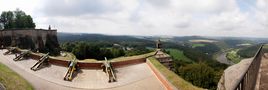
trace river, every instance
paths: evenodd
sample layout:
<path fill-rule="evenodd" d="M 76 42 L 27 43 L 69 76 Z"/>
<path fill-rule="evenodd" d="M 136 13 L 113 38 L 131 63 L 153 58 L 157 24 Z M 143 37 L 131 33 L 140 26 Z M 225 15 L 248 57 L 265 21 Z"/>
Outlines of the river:
<path fill-rule="evenodd" d="M 226 54 L 228 53 L 225 52 L 223 52 L 219 54 L 216 58 L 217 61 L 221 63 L 223 63 L 229 65 L 233 65 L 234 63 L 226 58 Z"/>

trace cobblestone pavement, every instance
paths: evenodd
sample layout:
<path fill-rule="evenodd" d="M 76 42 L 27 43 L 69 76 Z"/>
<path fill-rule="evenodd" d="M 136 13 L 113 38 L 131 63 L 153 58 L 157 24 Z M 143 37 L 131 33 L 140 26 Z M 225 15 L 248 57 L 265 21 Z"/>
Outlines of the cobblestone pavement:
<path fill-rule="evenodd" d="M 67 81 L 64 81 L 63 78 L 67 71 L 67 67 L 63 67 L 54 65 L 51 65 L 47 67 L 45 67 L 37 71 L 33 71 L 29 68 L 34 65 L 37 61 L 31 59 L 18 61 L 14 61 L 12 59 L 16 56 L 12 55 L 3 55 L 3 51 L 0 50 L 0 62 L 1 62 L 9 67 L 13 70 L 18 73 L 28 81 L 38 90 L 64 90 L 93 89 L 126 90 L 162 90 L 166 89 L 164 87 L 159 80 L 155 77 L 153 73 L 147 65 L 146 63 L 138 64 L 120 68 L 116 68 L 117 82 L 112 83 L 108 83 L 108 78 L 105 73 L 98 69 L 82 69 L 77 75 L 71 82 Z"/>

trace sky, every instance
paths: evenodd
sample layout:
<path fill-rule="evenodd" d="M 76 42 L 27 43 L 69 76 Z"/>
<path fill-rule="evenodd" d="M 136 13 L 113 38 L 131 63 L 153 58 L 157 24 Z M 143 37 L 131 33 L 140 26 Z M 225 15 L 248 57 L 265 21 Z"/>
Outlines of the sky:
<path fill-rule="evenodd" d="M 192 35 L 209 36 L 256 37 L 268 37 L 268 0 L 0 0 L 0 12 L 4 11 L 15 10 L 18 8 L 24 11 L 28 14 L 32 16 L 37 28 L 47 29 L 50 24 L 53 29 L 57 29 L 60 32 L 83 33 L 94 33 L 114 35 L 135 35 L 150 36 L 154 35 L 169 36 L 190 36 Z"/>

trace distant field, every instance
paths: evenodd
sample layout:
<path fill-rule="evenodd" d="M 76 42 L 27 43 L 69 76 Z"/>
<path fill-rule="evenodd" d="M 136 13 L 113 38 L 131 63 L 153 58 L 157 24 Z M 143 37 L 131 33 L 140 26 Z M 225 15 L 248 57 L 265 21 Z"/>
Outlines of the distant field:
<path fill-rule="evenodd" d="M 237 44 L 236 46 L 249 46 L 253 44 L 250 43 L 245 43 L 241 44 Z"/>
<path fill-rule="evenodd" d="M 183 54 L 183 51 L 176 49 L 167 49 L 165 50 L 169 51 L 171 56 L 173 56 L 174 59 L 186 61 L 191 62 L 192 60 L 187 57 Z"/>
<path fill-rule="evenodd" d="M 7 90 L 33 90 L 33 87 L 24 79 L 16 73 L 4 65 L 0 63 L 0 81 L 4 86 L 6 89 Z"/>
<path fill-rule="evenodd" d="M 263 48 L 268 49 L 268 44 L 265 44 L 263 47 Z"/>
<path fill-rule="evenodd" d="M 205 44 L 192 44 L 192 48 L 201 47 L 203 47 L 207 45 Z"/>
<path fill-rule="evenodd" d="M 198 40 L 189 40 L 189 42 L 198 43 L 203 43 L 201 42 L 206 43 L 212 43 L 217 42 L 219 41 L 211 40 L 207 40 L 203 39 L 205 40 L 199 39 L 201 40 L 196 39 Z"/>

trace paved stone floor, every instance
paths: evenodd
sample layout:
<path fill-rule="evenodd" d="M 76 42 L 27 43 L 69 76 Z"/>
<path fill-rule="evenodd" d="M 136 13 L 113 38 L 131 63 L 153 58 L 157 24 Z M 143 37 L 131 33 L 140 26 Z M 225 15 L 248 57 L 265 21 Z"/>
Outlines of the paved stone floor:
<path fill-rule="evenodd" d="M 263 56 L 265 57 L 262 57 L 261 65 L 260 70 L 260 81 L 259 90 L 268 90 L 268 53 L 267 53 Z"/>
<path fill-rule="evenodd" d="M 5 89 L 2 83 L 0 83 L 0 90 L 5 90 Z"/>
<path fill-rule="evenodd" d="M 153 73 L 147 65 L 146 63 L 138 64 L 120 68 L 116 68 L 117 82 L 112 83 L 108 83 L 108 78 L 105 73 L 98 69 L 82 69 L 73 80 L 72 82 L 62 80 L 67 71 L 67 67 L 63 67 L 54 65 L 51 65 L 47 67 L 45 67 L 37 71 L 33 71 L 29 68 L 34 65 L 37 61 L 31 59 L 19 61 L 15 61 L 11 60 L 16 56 L 12 55 L 3 55 L 4 50 L 0 51 L 0 61 L 22 76 L 32 84 L 36 89 L 40 90 L 44 90 L 51 89 L 49 90 L 62 89 L 66 90 L 81 89 L 104 89 L 125 90 L 161 90 L 165 89 L 164 87 L 159 80 L 155 77 Z"/>

